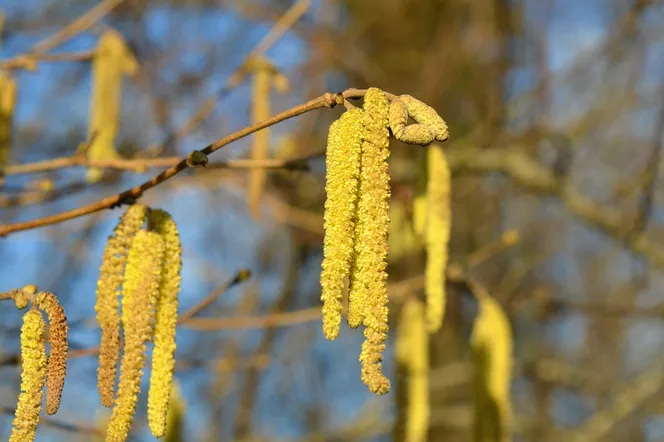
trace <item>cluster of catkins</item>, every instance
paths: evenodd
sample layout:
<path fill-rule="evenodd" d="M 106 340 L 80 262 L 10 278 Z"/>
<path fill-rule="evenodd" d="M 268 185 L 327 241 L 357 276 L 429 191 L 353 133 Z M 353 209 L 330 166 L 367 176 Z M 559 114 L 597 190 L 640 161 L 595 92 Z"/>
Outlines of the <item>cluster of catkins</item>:
<path fill-rule="evenodd" d="M 101 338 L 98 374 L 98 387 L 102 405 L 114 408 L 108 425 L 106 441 L 121 442 L 127 439 L 133 420 L 139 393 L 147 343 L 152 339 L 154 343 L 148 402 L 148 422 L 154 437 L 164 437 L 166 430 L 166 420 L 175 363 L 174 355 L 176 347 L 175 341 L 181 265 L 181 245 L 177 227 L 170 215 L 163 210 L 151 210 L 143 204 L 133 204 L 121 218 L 105 248 L 98 283 L 95 309 L 101 330 Z M 118 389 L 115 393 L 116 368 L 120 354 L 121 328 L 123 333 L 124 350 L 121 363 Z M 122 302 L 120 315 L 119 297 L 120 293 Z"/>
<path fill-rule="evenodd" d="M 43 398 L 43 389 L 46 383 L 46 411 L 50 416 L 58 411 L 65 379 L 68 349 L 68 327 L 65 314 L 56 297 L 51 293 L 38 291 L 37 286 L 29 285 L 14 291 L 13 296 L 16 307 L 20 309 L 27 308 L 29 301 L 33 304 L 24 316 L 20 339 L 21 349 L 21 392 L 19 397 L 9 442 L 29 442 L 34 440 Z M 42 312 L 45 312 L 48 318 L 48 338 L 50 352 L 47 357 L 45 345 L 46 326 Z"/>
<path fill-rule="evenodd" d="M 388 332 L 387 264 L 390 190 L 388 168 L 390 130 L 395 139 L 412 144 L 427 145 L 435 140 L 442 141 L 448 138 L 447 126 L 434 109 L 406 94 L 395 98 L 390 102 L 381 89 L 371 88 L 365 94 L 363 108 L 351 108 L 332 124 L 329 131 L 326 159 L 326 185 L 324 255 L 321 278 L 323 309 L 323 331 L 326 339 L 335 340 L 339 333 L 342 309 L 342 297 L 346 277 L 350 279 L 347 321 L 351 329 L 363 324 L 365 340 L 361 349 L 362 380 L 372 392 L 382 395 L 390 391 L 390 383 L 382 371 L 382 357 Z M 407 124 L 410 117 L 416 124 Z"/>

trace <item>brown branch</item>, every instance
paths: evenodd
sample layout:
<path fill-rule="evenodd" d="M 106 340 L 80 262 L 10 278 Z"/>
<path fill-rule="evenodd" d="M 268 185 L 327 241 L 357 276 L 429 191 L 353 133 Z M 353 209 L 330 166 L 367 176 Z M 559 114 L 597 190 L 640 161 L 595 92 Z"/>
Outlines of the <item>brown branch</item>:
<path fill-rule="evenodd" d="M 92 167 L 140 172 L 150 168 L 171 167 L 176 165 L 183 159 L 179 157 L 165 157 L 149 159 L 123 159 L 92 161 L 83 156 L 76 155 L 37 162 L 7 166 L 1 171 L 5 175 L 14 175 L 38 173 L 72 167 Z M 251 169 L 255 168 L 276 169 L 297 169 L 304 168 L 304 162 L 315 155 L 311 155 L 306 157 L 289 159 L 268 159 L 259 161 L 246 159 L 237 159 L 208 164 L 205 169 Z"/>
<path fill-rule="evenodd" d="M 201 301 L 191 308 L 180 315 L 179 322 L 181 323 L 186 322 L 211 305 L 219 297 L 229 289 L 234 286 L 249 279 L 251 275 L 250 271 L 246 269 L 242 269 L 236 273 L 233 277 L 223 284 Z"/>
<path fill-rule="evenodd" d="M 37 53 L 45 53 L 62 44 L 68 40 L 90 28 L 114 9 L 127 0 L 104 0 L 95 6 L 66 26 L 50 36 L 36 43 L 33 47 L 32 52 Z"/>
<path fill-rule="evenodd" d="M 169 168 L 145 182 L 120 193 L 72 210 L 49 216 L 29 221 L 10 224 L 0 226 L 0 237 L 16 232 L 58 223 L 83 216 L 116 206 L 133 202 L 140 198 L 145 191 L 171 178 L 189 167 L 186 157 L 181 159 L 179 163 Z M 317 109 L 326 108 L 331 108 L 343 102 L 342 94 L 325 93 L 319 97 L 301 105 L 299 105 L 280 113 L 269 119 L 235 132 L 210 144 L 200 151 L 207 156 L 231 143 L 260 130 L 280 122 Z M 348 90 L 353 97 L 360 96 L 361 91 L 355 90 Z"/>
<path fill-rule="evenodd" d="M 312 322 L 318 320 L 321 316 L 321 311 L 320 307 L 313 307 L 289 312 L 281 312 L 259 316 L 219 318 L 193 318 L 181 323 L 183 327 L 194 330 L 205 331 L 231 330 L 248 329 L 257 329 L 269 327 L 281 327 Z"/>

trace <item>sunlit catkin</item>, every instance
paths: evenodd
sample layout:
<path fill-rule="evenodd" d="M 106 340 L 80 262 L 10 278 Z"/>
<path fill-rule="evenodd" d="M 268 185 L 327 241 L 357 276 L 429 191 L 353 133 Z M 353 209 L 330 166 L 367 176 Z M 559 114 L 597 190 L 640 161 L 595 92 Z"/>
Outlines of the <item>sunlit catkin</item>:
<path fill-rule="evenodd" d="M 388 168 L 389 146 L 388 115 L 389 103 L 383 92 L 376 88 L 370 88 L 364 98 L 364 140 L 362 144 L 359 193 L 355 242 L 355 261 L 351 274 L 351 287 L 350 302 L 361 300 L 365 338 L 360 356 L 362 371 L 361 378 L 371 391 L 377 394 L 384 394 L 390 391 L 390 382 L 382 372 L 382 359 L 388 332 L 388 303 L 386 266 L 387 264 L 390 192 Z"/>
<path fill-rule="evenodd" d="M 488 295 L 484 289 L 478 285 L 473 284 L 472 288 L 479 305 L 479 310 L 473 326 L 471 342 L 475 364 L 474 393 L 474 442 L 505 442 L 509 441 L 511 413 L 511 406 L 509 393 L 513 361 L 512 356 L 512 337 L 509 321 L 497 301 Z"/>
<path fill-rule="evenodd" d="M 326 195 L 324 219 L 325 231 L 321 279 L 322 295 L 323 332 L 326 338 L 333 340 L 338 336 L 341 321 L 342 295 L 345 279 L 349 274 L 354 251 L 355 219 L 357 207 L 361 147 L 363 132 L 363 110 L 353 109 L 346 112 L 332 124 L 329 131 L 326 158 Z"/>
<path fill-rule="evenodd" d="M 87 156 L 89 160 L 110 160 L 118 157 L 114 144 L 118 131 L 120 114 L 122 78 L 123 74 L 133 75 L 138 69 L 138 63 L 126 44 L 121 34 L 115 30 L 109 29 L 102 34 L 96 49 L 92 65 L 92 94 L 90 104 L 90 118 L 88 136 Z M 97 168 L 90 168 L 87 173 L 88 182 L 96 182 L 102 177 L 102 170 Z"/>
<path fill-rule="evenodd" d="M 48 335 L 50 349 L 46 374 L 46 384 L 47 388 L 46 405 L 46 410 L 49 415 L 55 414 L 58 410 L 64 385 L 66 373 L 68 348 L 68 329 L 67 320 L 63 309 L 59 303 L 57 298 L 51 293 L 45 292 L 40 292 L 36 298 L 37 306 L 46 313 L 49 321 Z"/>
<path fill-rule="evenodd" d="M 160 210 L 153 210 L 150 215 L 151 223 L 154 231 L 162 237 L 165 249 L 162 267 L 158 298 L 156 302 L 154 333 L 154 346 L 152 356 L 152 367 L 148 397 L 148 419 L 150 428 L 154 436 L 158 438 L 165 436 L 167 425 L 167 415 L 171 394 L 175 361 L 177 312 L 181 278 L 180 273 L 182 265 L 182 252 L 179 234 L 175 222 L 167 212 Z"/>
<path fill-rule="evenodd" d="M 429 387 L 428 383 L 429 369 L 428 335 L 426 324 L 425 309 L 423 303 L 416 298 L 412 296 L 407 299 L 402 308 L 401 315 L 398 326 L 396 347 L 398 363 L 402 366 L 407 377 L 407 404 L 405 420 L 405 442 L 426 442 L 429 420 Z"/>
<path fill-rule="evenodd" d="M 0 168 L 4 167 L 9 163 L 11 148 L 11 133 L 14 108 L 16 104 L 16 92 L 17 88 L 15 80 L 11 77 L 9 73 L 0 70 Z"/>
<path fill-rule="evenodd" d="M 41 312 L 32 309 L 24 315 L 21 330 L 21 357 L 22 361 L 21 388 L 9 442 L 29 442 L 34 440 L 40 412 L 46 373 L 47 362 L 44 339 L 45 325 Z"/>
<path fill-rule="evenodd" d="M 117 396 L 107 431 L 106 442 L 123 442 L 127 439 L 132 424 L 140 389 L 140 385 L 145 358 L 146 344 L 152 336 L 152 323 L 154 319 L 154 310 L 159 291 L 162 261 L 164 256 L 164 242 L 160 234 L 149 231 L 141 230 L 136 235 L 129 249 L 122 290 L 122 320 L 124 332 L 124 348 Z"/>
<path fill-rule="evenodd" d="M 130 206 L 120 220 L 113 233 L 109 238 L 104 250 L 99 279 L 97 283 L 96 301 L 95 308 L 97 319 L 101 329 L 101 334 L 98 376 L 98 388 L 102 404 L 107 407 L 113 406 L 117 362 L 119 357 L 120 341 L 120 317 L 118 311 L 118 291 L 121 284 L 127 256 L 127 250 L 137 232 L 143 224 L 149 208 L 141 204 L 135 204 Z"/>
<path fill-rule="evenodd" d="M 440 144 L 433 144 L 428 149 L 427 198 L 427 219 L 425 228 L 427 256 L 425 275 L 425 290 L 427 302 L 427 319 L 429 331 L 433 333 L 441 327 L 444 315 L 446 299 L 445 286 L 445 273 L 447 265 L 447 249 L 450 236 L 451 216 L 450 184 L 451 180 L 450 172 L 446 157 Z"/>

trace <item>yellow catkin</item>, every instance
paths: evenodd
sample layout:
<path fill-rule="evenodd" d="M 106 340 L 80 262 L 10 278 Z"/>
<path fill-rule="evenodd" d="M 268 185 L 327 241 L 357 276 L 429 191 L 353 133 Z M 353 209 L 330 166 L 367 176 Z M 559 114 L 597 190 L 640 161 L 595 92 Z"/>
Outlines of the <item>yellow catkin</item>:
<path fill-rule="evenodd" d="M 17 88 L 15 80 L 7 73 L 0 70 L 0 168 L 4 167 L 9 163 L 11 147 L 11 131 L 14 109 L 16 102 L 16 94 Z"/>
<path fill-rule="evenodd" d="M 162 263 L 164 255 L 164 241 L 158 233 L 142 230 L 136 234 L 129 250 L 123 284 L 122 320 L 124 332 L 124 348 L 117 396 L 107 430 L 106 442 L 123 442 L 127 440 L 135 412 L 145 360 L 146 344 L 152 336 L 152 323 L 154 319 L 154 310 L 159 291 Z"/>
<path fill-rule="evenodd" d="M 428 127 L 432 132 L 436 141 L 443 141 L 447 140 L 449 136 L 448 127 L 444 120 L 443 120 L 433 108 L 411 96 L 405 94 L 399 96 L 399 100 L 405 104 L 408 116 L 414 120 L 418 124 Z"/>
<path fill-rule="evenodd" d="M 34 440 L 40 412 L 43 395 L 43 389 L 45 381 L 47 361 L 44 339 L 45 325 L 42 313 L 36 310 L 32 309 L 23 316 L 23 324 L 21 330 L 21 357 L 22 361 L 21 388 L 9 442 L 29 442 Z"/>
<path fill-rule="evenodd" d="M 121 284 L 127 256 L 127 250 L 134 236 L 144 223 L 148 208 L 141 204 L 134 204 L 128 208 L 126 212 L 121 218 L 113 233 L 109 238 L 105 248 L 97 287 L 95 308 L 97 319 L 101 329 L 101 334 L 98 376 L 98 388 L 102 404 L 107 407 L 112 407 L 115 396 L 114 389 L 115 383 L 117 362 L 119 357 L 120 343 L 120 319 L 118 311 L 118 291 Z"/>
<path fill-rule="evenodd" d="M 172 387 L 171 400 L 169 406 L 167 421 L 167 429 L 164 438 L 164 442 L 182 442 L 184 430 L 183 427 L 184 416 L 186 409 L 186 405 L 182 396 L 182 394 L 178 384 L 174 382 Z"/>
<path fill-rule="evenodd" d="M 450 184 L 451 180 L 450 171 L 442 146 L 435 144 L 428 147 L 427 199 L 427 219 L 425 229 L 426 237 L 427 260 L 425 274 L 425 290 L 427 302 L 427 314 L 429 331 L 433 333 L 441 327 L 444 315 L 446 302 L 445 285 L 445 274 L 448 258 L 448 245 L 450 236 L 451 218 Z"/>
<path fill-rule="evenodd" d="M 509 441 L 511 413 L 511 406 L 509 393 L 512 367 L 512 348 L 513 344 L 509 321 L 497 301 L 488 295 L 482 287 L 473 284 L 473 291 L 479 304 L 478 313 L 474 323 L 471 338 L 471 345 L 475 362 L 474 395 L 474 442 L 505 442 Z"/>
<path fill-rule="evenodd" d="M 41 292 L 36 296 L 37 306 L 47 314 L 49 325 L 49 342 L 50 350 L 46 375 L 47 394 L 46 399 L 46 410 L 49 415 L 55 414 L 58 410 L 64 385 L 66 373 L 68 348 L 68 330 L 67 319 L 63 309 L 54 295 L 48 292 Z"/>
<path fill-rule="evenodd" d="M 103 33 L 97 46 L 92 64 L 92 95 L 90 105 L 90 122 L 89 126 L 87 156 L 89 160 L 110 160 L 118 157 L 114 144 L 118 131 L 120 114 L 122 78 L 123 74 L 133 75 L 138 69 L 138 63 L 127 46 L 121 34 L 115 30 L 109 29 Z M 102 170 L 97 168 L 90 168 L 87 173 L 88 182 L 96 182 L 102 177 Z"/>
<path fill-rule="evenodd" d="M 252 119 L 253 123 L 257 123 L 267 119 L 271 116 L 270 92 L 273 83 L 272 79 L 274 67 L 268 60 L 262 57 L 258 57 L 250 62 L 250 68 L 254 71 L 252 94 Z M 249 173 L 249 207 L 252 217 L 257 220 L 261 220 L 260 202 L 267 178 L 266 170 L 261 168 L 254 168 Z M 267 157 L 270 135 L 270 129 L 266 128 L 257 132 L 253 135 L 253 144 L 251 154 L 252 159 L 258 161 L 263 160 Z"/>
<path fill-rule="evenodd" d="M 376 88 L 370 88 L 364 98 L 364 140 L 362 144 L 360 175 L 360 182 L 355 243 L 355 261 L 351 274 L 351 287 L 350 302 L 361 300 L 365 338 L 360 355 L 362 370 L 361 378 L 371 391 L 377 394 L 384 394 L 390 391 L 390 382 L 382 372 L 382 359 L 388 332 L 388 322 L 387 265 L 390 187 L 387 161 L 389 156 L 388 101 L 383 92 Z"/>
<path fill-rule="evenodd" d="M 179 235 L 176 224 L 167 212 L 160 210 L 151 211 L 150 218 L 154 231 L 162 237 L 165 248 L 158 299 L 156 304 L 154 334 L 154 347 L 152 355 L 152 367 L 148 397 L 148 419 L 150 428 L 154 436 L 158 438 L 163 437 L 166 432 L 167 422 L 167 414 L 171 394 L 175 361 L 177 312 L 178 308 L 178 296 L 180 289 L 182 258 L 182 252 Z"/>
<path fill-rule="evenodd" d="M 362 116 L 364 112 L 360 109 L 354 109 L 346 112 L 332 124 L 329 131 L 326 158 L 326 196 L 324 222 L 325 231 L 321 279 L 322 295 L 323 332 L 326 338 L 333 340 L 338 336 L 341 322 L 342 298 L 345 278 L 349 275 L 353 255 L 360 161 L 360 157 L 363 129 Z"/>
<path fill-rule="evenodd" d="M 428 337 L 424 304 L 411 295 L 406 301 L 402 309 L 399 324 L 396 348 L 397 352 L 397 359 L 400 365 L 404 367 L 407 378 L 407 405 L 404 442 L 426 442 L 430 412 L 429 405 L 429 388 L 428 384 L 429 364 Z"/>

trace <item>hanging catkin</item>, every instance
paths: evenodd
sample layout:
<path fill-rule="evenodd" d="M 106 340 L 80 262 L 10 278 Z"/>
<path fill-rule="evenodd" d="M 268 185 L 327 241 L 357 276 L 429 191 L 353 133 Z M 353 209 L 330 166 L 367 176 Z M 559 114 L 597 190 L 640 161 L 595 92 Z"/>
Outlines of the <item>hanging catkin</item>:
<path fill-rule="evenodd" d="M 475 375 L 473 384 L 474 394 L 474 442 L 508 442 L 510 433 L 511 407 L 509 391 L 513 361 L 512 357 L 512 336 L 509 322 L 504 312 L 496 300 L 489 296 L 481 286 L 473 284 L 472 289 L 478 303 L 478 313 L 474 323 L 471 338 L 471 344 L 475 365 Z"/>
<path fill-rule="evenodd" d="M 115 147 L 115 139 L 118 133 L 122 94 L 121 90 L 123 74 L 134 75 L 138 69 L 138 63 L 119 32 L 111 29 L 105 31 L 102 35 L 97 46 L 92 64 L 92 94 L 90 104 L 90 115 L 88 135 L 87 158 L 92 161 L 99 160 L 111 160 L 118 157 Z M 102 170 L 97 168 L 89 168 L 87 176 L 89 182 L 96 182 L 102 177 Z"/>
<path fill-rule="evenodd" d="M 0 169 L 8 165 L 10 157 L 11 147 L 11 134 L 14 109 L 16 102 L 16 92 L 17 88 L 15 80 L 11 77 L 9 73 L 0 70 Z"/>
<path fill-rule="evenodd" d="M 388 332 L 388 323 L 387 264 L 390 190 L 388 169 L 389 145 L 388 116 L 389 103 L 383 92 L 376 88 L 370 88 L 364 98 L 364 139 L 361 152 L 359 194 L 355 242 L 355 261 L 351 273 L 350 302 L 360 302 L 363 319 L 365 340 L 362 345 L 360 360 L 362 368 L 361 378 L 371 391 L 377 394 L 384 394 L 390 391 L 390 383 L 382 371 L 382 359 Z"/>
<path fill-rule="evenodd" d="M 451 180 L 450 172 L 446 157 L 441 146 L 433 143 L 428 149 L 427 197 L 425 234 L 427 254 L 427 260 L 425 274 L 425 290 L 427 302 L 427 316 L 428 328 L 430 332 L 435 332 L 441 327 L 444 315 L 446 299 L 445 286 L 445 273 L 447 265 L 447 249 L 450 236 L 451 216 L 450 186 Z"/>
<path fill-rule="evenodd" d="M 249 67 L 254 73 L 254 79 L 252 93 L 252 122 L 255 124 L 268 119 L 271 115 L 271 91 L 273 86 L 279 91 L 285 92 L 288 88 L 288 83 L 286 77 L 278 72 L 273 64 L 263 57 L 256 57 L 249 63 Z M 249 189 L 249 208 L 254 219 L 261 220 L 260 201 L 266 184 L 267 174 L 265 168 L 255 168 L 250 170 Z M 251 158 L 258 161 L 266 159 L 268 153 L 270 138 L 270 129 L 266 128 L 256 132 L 253 136 L 253 142 Z"/>
<path fill-rule="evenodd" d="M 134 417 L 146 355 L 146 344 L 152 336 L 152 324 L 154 320 L 154 310 L 159 291 L 162 263 L 164 256 L 164 241 L 158 233 L 142 230 L 136 234 L 129 250 L 122 288 L 122 320 L 124 335 L 124 352 L 121 364 L 121 371 L 116 401 L 107 429 L 106 442 L 123 442 L 127 439 Z"/>
<path fill-rule="evenodd" d="M 154 333 L 154 347 L 152 355 L 152 367 L 148 397 L 148 419 L 150 428 L 154 436 L 158 438 L 163 437 L 166 432 L 167 416 L 171 395 L 175 362 L 177 313 L 178 307 L 178 296 L 180 289 L 180 273 L 182 265 L 182 252 L 179 235 L 176 224 L 167 212 L 160 210 L 153 210 L 150 215 L 151 224 L 155 232 L 161 236 L 165 248 L 162 266 L 158 298 L 156 302 Z"/>
<path fill-rule="evenodd" d="M 397 332 L 398 333 L 396 346 L 398 363 L 404 368 L 407 379 L 406 395 L 407 403 L 404 442 L 426 442 L 429 422 L 429 360 L 428 337 L 424 304 L 413 296 L 409 296 L 403 306 Z"/>
<path fill-rule="evenodd" d="M 346 112 L 332 124 L 329 131 L 326 158 L 326 195 L 324 221 L 325 231 L 321 279 L 323 308 L 323 332 L 327 339 L 334 339 L 338 336 L 341 321 L 342 299 L 345 278 L 350 274 L 351 262 L 354 252 L 355 219 L 357 207 L 361 147 L 363 132 L 363 110 L 353 109 Z M 353 309 L 358 306 L 353 302 Z M 349 317 L 355 313 L 349 313 Z"/>
<path fill-rule="evenodd" d="M 118 297 L 126 262 L 128 249 L 135 235 L 144 223 L 148 210 L 147 206 L 140 204 L 134 204 L 128 208 L 121 218 L 113 233 L 109 238 L 105 247 L 97 287 L 95 308 L 97 320 L 101 329 L 101 335 L 98 374 L 98 388 L 102 404 L 107 407 L 112 407 L 115 396 L 114 390 L 115 386 L 116 370 L 120 347 L 120 317 L 118 312 L 119 304 Z"/>
<path fill-rule="evenodd" d="M 65 380 L 66 374 L 68 347 L 68 327 L 65 313 L 58 300 L 52 293 L 46 292 L 42 292 L 37 295 L 36 300 L 37 306 L 47 314 L 49 325 L 48 329 L 49 353 L 46 375 L 47 396 L 46 397 L 46 408 L 47 414 L 52 415 L 58 411 Z"/>
<path fill-rule="evenodd" d="M 19 396 L 12 431 L 8 442 L 30 442 L 34 440 L 40 413 L 46 374 L 47 361 L 44 338 L 45 325 L 42 313 L 35 309 L 31 309 L 24 316 L 21 331 L 21 392 Z"/>

